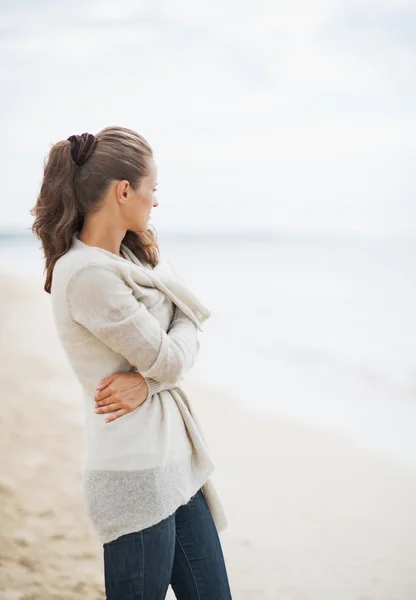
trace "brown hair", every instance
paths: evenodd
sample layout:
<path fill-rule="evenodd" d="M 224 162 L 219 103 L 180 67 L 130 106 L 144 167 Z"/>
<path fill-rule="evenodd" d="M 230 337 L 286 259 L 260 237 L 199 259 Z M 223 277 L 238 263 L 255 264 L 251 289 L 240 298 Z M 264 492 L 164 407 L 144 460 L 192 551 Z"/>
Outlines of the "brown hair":
<path fill-rule="evenodd" d="M 45 161 L 43 180 L 35 206 L 30 210 L 30 214 L 36 217 L 31 229 L 41 241 L 44 249 L 46 277 L 44 289 L 47 293 L 51 292 L 52 275 L 55 262 L 71 248 L 73 234 L 82 229 L 85 215 L 101 208 L 103 196 L 113 180 L 127 180 L 135 190 L 139 187 L 141 179 L 147 175 L 146 159 L 152 156 L 152 149 L 146 140 L 135 131 L 122 127 L 113 126 L 104 128 L 96 136 L 96 146 L 87 161 L 80 165 L 75 163 L 71 154 L 72 142 L 67 139 L 53 145 Z M 151 228 L 143 232 L 127 231 L 122 242 L 140 259 L 156 267 L 159 260 L 159 250 L 155 228 L 150 224 Z"/>

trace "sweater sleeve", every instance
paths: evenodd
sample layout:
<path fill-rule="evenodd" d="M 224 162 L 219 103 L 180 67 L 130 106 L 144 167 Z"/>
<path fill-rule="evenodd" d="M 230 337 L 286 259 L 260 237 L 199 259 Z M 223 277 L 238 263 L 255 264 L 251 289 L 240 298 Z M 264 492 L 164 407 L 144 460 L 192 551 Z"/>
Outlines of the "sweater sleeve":
<path fill-rule="evenodd" d="M 145 377 L 149 390 L 147 399 L 149 398 L 154 394 L 159 392 L 163 390 L 172 389 L 178 385 L 179 381 L 175 383 L 164 383 L 157 381 L 153 378 Z M 183 312 L 179 307 L 175 305 L 175 310 L 171 325 L 168 331 L 167 335 L 169 336 L 172 328 L 174 325 L 177 329 L 181 321 L 185 323 L 191 320 Z M 194 365 L 198 354 L 200 349 L 200 343 L 198 337 L 196 340 L 196 351 L 193 356 L 193 359 L 189 362 L 188 371 Z M 183 376 L 179 378 L 182 380 Z"/>
<path fill-rule="evenodd" d="M 148 386 L 148 394 L 146 400 L 150 398 L 154 394 L 158 393 L 164 390 L 168 390 L 173 389 L 179 385 L 179 382 L 171 383 L 163 383 L 156 380 L 152 378 L 145 377 L 146 382 Z"/>
<path fill-rule="evenodd" d="M 67 286 L 67 294 L 68 310 L 73 321 L 83 326 L 114 351 L 124 356 L 137 370 L 143 377 L 152 379 L 164 384 L 175 384 L 194 365 L 199 349 L 199 343 L 196 324 L 177 307 L 169 331 L 165 332 L 156 318 L 150 314 L 145 305 L 134 297 L 132 289 L 127 285 L 115 270 L 101 265 L 88 265 L 72 276 Z M 148 389 L 156 390 L 152 382 Z"/>

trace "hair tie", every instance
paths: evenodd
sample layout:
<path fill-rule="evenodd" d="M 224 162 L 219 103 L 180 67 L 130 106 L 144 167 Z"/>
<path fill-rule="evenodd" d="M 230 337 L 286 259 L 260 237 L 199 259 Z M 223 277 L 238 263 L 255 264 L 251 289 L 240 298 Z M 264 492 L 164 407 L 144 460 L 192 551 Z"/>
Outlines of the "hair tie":
<path fill-rule="evenodd" d="M 79 166 L 85 163 L 92 153 L 96 145 L 97 141 L 94 135 L 90 133 L 83 133 L 80 135 L 72 135 L 66 139 L 71 142 L 71 156 L 75 163 Z"/>

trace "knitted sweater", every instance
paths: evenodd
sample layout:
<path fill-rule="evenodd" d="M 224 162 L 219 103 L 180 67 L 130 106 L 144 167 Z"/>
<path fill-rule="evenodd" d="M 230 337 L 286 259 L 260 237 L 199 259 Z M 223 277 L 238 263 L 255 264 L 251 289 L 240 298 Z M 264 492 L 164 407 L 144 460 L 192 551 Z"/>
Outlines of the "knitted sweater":
<path fill-rule="evenodd" d="M 86 448 L 83 475 L 84 496 L 87 513 L 102 543 L 109 542 L 124 534 L 140 530 L 160 522 L 189 500 L 201 486 L 218 531 L 225 529 L 227 521 L 222 504 L 213 484 L 209 478 L 215 467 L 211 451 L 190 399 L 179 384 L 196 360 L 200 345 L 198 333 L 210 313 L 191 291 L 169 261 L 161 260 L 155 268 L 140 262 L 125 245 L 121 245 L 122 257 L 101 248 L 86 245 L 75 234 L 69 251 L 55 262 L 51 292 L 53 316 L 58 335 L 70 364 L 82 387 L 84 402 Z M 105 423 L 106 414 L 95 413 L 94 392 L 101 379 L 114 373 L 138 371 L 146 379 L 149 389 L 148 397 L 138 408 L 109 423 Z"/>

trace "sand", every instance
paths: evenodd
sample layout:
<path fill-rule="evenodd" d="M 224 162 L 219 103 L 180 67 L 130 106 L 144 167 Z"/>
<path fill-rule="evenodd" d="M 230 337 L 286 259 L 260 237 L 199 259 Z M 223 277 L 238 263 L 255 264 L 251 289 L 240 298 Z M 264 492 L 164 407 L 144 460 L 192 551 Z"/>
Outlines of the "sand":
<path fill-rule="evenodd" d="M 201 387 L 190 372 L 184 386 L 191 395 L 214 452 L 217 467 L 213 478 L 227 511 L 230 526 L 221 535 L 234 600 L 414 600 L 416 596 L 416 467 L 356 446 L 346 438 L 292 422 L 244 413 L 235 399 L 214 388 Z M 54 329 L 48 295 L 42 291 L 42 281 L 34 279 L 28 284 L 5 274 L 0 277 L 0 331 L 2 387 L 0 457 L 0 600 L 103 599 L 102 549 L 84 513 L 81 483 L 81 468 L 84 443 L 80 389 L 62 351 Z M 175 598 L 170 589 L 167 598 Z"/>

